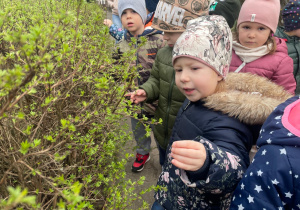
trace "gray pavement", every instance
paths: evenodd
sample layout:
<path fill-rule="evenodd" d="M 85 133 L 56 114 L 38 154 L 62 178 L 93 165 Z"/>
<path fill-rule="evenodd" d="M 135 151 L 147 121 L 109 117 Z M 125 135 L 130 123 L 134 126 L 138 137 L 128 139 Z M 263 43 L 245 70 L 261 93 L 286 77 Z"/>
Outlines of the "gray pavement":
<path fill-rule="evenodd" d="M 134 139 L 132 141 L 128 142 L 125 148 L 125 152 L 129 153 L 134 155 L 134 156 L 130 158 L 127 164 L 126 168 L 127 178 L 132 180 L 133 181 L 138 181 L 141 176 L 145 176 L 145 181 L 143 185 L 142 186 L 138 186 L 135 190 L 137 193 L 148 188 L 152 185 L 156 185 L 159 176 L 161 172 L 161 167 L 159 161 L 159 155 L 157 147 L 156 149 L 156 144 L 154 140 L 153 135 L 151 135 L 152 139 L 151 143 L 151 147 L 152 149 L 150 153 L 150 159 L 145 165 L 144 170 L 138 173 L 133 173 L 131 170 L 131 166 L 135 159 L 135 152 L 134 148 L 136 145 L 136 143 Z M 154 193 L 153 191 L 143 194 L 142 196 L 142 200 L 135 201 L 130 208 L 131 209 L 138 209 L 142 207 L 142 202 L 145 201 L 149 204 L 149 208 L 150 208 L 154 201 L 153 197 Z M 128 117 L 127 122 L 130 126 L 130 120 Z"/>

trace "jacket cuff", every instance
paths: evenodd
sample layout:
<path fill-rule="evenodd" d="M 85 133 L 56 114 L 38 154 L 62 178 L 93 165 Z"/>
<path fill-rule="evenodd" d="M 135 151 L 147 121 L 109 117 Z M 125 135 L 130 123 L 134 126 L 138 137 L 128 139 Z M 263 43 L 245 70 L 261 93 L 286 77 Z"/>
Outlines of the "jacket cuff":
<path fill-rule="evenodd" d="M 145 102 L 147 103 L 151 103 L 152 102 L 150 98 L 152 97 L 148 94 L 150 93 L 149 89 L 148 89 L 146 84 L 144 84 L 139 87 L 139 88 L 144 90 L 146 93 L 146 98 Z"/>
<path fill-rule="evenodd" d="M 210 157 L 208 149 L 205 147 L 206 152 L 207 156 L 205 161 L 202 167 L 196 171 L 186 171 L 189 179 L 192 183 L 197 181 L 200 180 L 204 180 L 208 177 L 207 176 L 209 169 L 210 164 L 211 160 L 210 162 Z"/>

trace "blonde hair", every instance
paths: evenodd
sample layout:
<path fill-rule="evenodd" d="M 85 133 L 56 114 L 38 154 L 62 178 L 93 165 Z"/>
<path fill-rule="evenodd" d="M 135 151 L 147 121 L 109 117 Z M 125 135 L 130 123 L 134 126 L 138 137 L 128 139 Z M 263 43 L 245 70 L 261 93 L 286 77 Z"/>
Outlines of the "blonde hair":
<path fill-rule="evenodd" d="M 269 52 L 268 54 L 273 54 L 276 50 L 277 47 L 275 38 L 272 35 L 272 31 L 271 31 L 267 40 L 265 44 L 264 42 L 264 45 L 267 45 Z M 233 40 L 238 41 L 236 42 L 240 43 L 239 40 L 239 36 L 237 23 L 236 22 L 232 29 Z M 268 44 L 272 44 L 271 46 L 273 47 L 269 48 L 270 45 Z"/>

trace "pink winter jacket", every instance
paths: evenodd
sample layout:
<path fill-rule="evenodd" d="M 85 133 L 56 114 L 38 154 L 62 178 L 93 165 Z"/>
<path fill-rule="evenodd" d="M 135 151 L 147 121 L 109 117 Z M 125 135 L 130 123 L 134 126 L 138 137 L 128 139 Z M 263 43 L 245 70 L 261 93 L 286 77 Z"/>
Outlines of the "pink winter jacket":
<path fill-rule="evenodd" d="M 289 92 L 293 94 L 295 93 L 296 83 L 293 74 L 293 62 L 292 58 L 288 56 L 287 46 L 284 40 L 279 38 L 275 37 L 277 45 L 276 52 L 270 55 L 266 55 L 258 59 L 246 64 L 239 72 L 249 72 L 261 76 L 265 77 L 269 79 L 275 83 L 283 87 Z M 243 63 L 241 59 L 237 56 L 234 50 L 232 52 L 232 58 L 229 71 L 233 72 Z"/>

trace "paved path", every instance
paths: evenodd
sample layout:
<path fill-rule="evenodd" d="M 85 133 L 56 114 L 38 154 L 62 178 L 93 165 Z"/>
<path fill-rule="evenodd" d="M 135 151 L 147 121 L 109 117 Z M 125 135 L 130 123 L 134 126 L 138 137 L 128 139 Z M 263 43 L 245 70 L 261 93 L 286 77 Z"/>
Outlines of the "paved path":
<path fill-rule="evenodd" d="M 135 140 L 128 142 L 125 149 L 127 153 L 134 154 L 134 157 L 131 157 L 128 162 L 126 168 L 127 178 L 132 180 L 133 181 L 137 181 L 141 176 L 145 176 L 145 181 L 143 185 L 136 188 L 136 192 L 140 192 L 140 191 L 148 188 L 152 185 L 156 185 L 159 176 L 161 172 L 161 167 L 159 163 L 159 155 L 157 147 L 156 149 L 156 144 L 154 140 L 152 134 L 152 140 L 151 145 L 152 149 L 150 153 L 150 155 L 151 159 L 145 164 L 144 170 L 138 173 L 133 173 L 131 170 L 131 166 L 135 159 L 135 150 L 133 149 L 136 145 L 136 144 Z M 154 192 L 153 191 L 142 195 L 143 200 L 147 202 L 149 204 L 150 208 L 154 201 L 153 194 L 154 196 Z M 142 201 L 138 201 L 133 203 L 131 208 L 129 209 L 139 209 L 142 205 Z M 130 119 L 129 118 L 126 122 L 130 124 Z"/>

